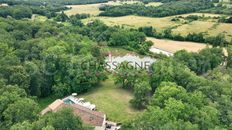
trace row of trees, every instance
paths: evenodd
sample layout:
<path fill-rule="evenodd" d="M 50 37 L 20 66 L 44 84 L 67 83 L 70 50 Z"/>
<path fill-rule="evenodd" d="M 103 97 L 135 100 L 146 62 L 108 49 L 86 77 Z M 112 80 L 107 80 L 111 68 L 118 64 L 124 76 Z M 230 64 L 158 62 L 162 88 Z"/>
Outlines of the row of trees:
<path fill-rule="evenodd" d="M 25 0 L 19 0 L 21 1 L 15 0 L 1 0 L 2 3 L 8 3 L 10 5 L 16 5 L 20 4 L 27 5 L 34 5 L 39 6 L 43 5 L 41 6 L 48 5 L 69 5 L 82 4 L 86 4 L 101 3 L 108 2 L 108 0 L 83 0 L 85 1 L 81 0 L 41 0 L 43 1 L 39 0 L 29 0 L 31 1 Z"/>
<path fill-rule="evenodd" d="M 218 46 L 226 46 L 232 43 L 228 42 L 225 38 L 225 35 L 221 34 L 219 34 L 215 36 L 206 36 L 202 33 L 190 33 L 186 36 L 183 36 L 179 34 L 174 34 L 172 33 L 172 29 L 167 29 L 160 33 L 156 32 L 156 31 L 153 27 L 149 26 L 151 27 L 141 27 L 138 29 L 140 32 L 144 32 L 147 36 L 151 37 L 160 38 L 160 39 L 165 38 L 180 41 L 191 41 L 195 42 L 206 43 L 211 45 L 215 47 Z"/>
<path fill-rule="evenodd" d="M 55 7 L 49 6 L 44 7 L 36 6 L 19 5 L 15 5 L 17 6 L 1 7 L 0 10 L 0 16 L 5 18 L 9 16 L 10 16 L 16 19 L 29 18 L 31 18 L 33 14 L 37 14 L 45 16 L 49 18 L 57 16 L 57 13 L 55 12 L 58 12 L 62 10 L 65 10 L 66 8 L 67 7 L 57 6 L 53 6 Z"/>
<path fill-rule="evenodd" d="M 193 0 L 191 1 L 181 1 L 171 2 L 165 3 L 157 7 L 151 6 L 146 6 L 143 4 L 126 4 L 118 6 L 104 6 L 100 8 L 101 11 L 105 11 L 98 14 L 101 16 L 111 16 L 115 17 L 119 16 L 132 15 L 146 16 L 153 17 L 162 17 L 175 15 L 180 14 L 184 14 L 198 11 L 210 8 L 212 8 L 214 4 L 209 1 L 201 0 Z"/>
<path fill-rule="evenodd" d="M 187 130 L 191 129 L 195 130 L 202 129 L 200 130 L 211 129 L 230 129 L 232 125 L 232 120 L 231 115 L 232 105 L 230 105 L 232 92 L 230 88 L 232 75 L 231 66 L 231 49 L 229 46 L 228 51 L 228 55 L 227 60 L 223 59 L 224 54 L 220 48 L 207 48 L 198 53 L 190 53 L 183 51 L 178 52 L 172 57 L 166 58 L 156 61 L 148 72 L 141 70 L 135 70 L 127 68 L 122 68 L 116 71 L 116 83 L 120 83 L 121 87 L 132 89 L 134 93 L 134 99 L 130 102 L 137 108 L 146 108 L 146 111 L 141 115 L 135 119 L 123 125 L 123 129 L 129 130 L 146 129 L 182 129 Z M 223 63 L 228 63 L 224 65 Z"/>
<path fill-rule="evenodd" d="M 221 4 L 220 2 L 218 5 L 213 8 L 208 9 L 200 11 L 200 12 L 207 13 L 221 14 L 228 15 L 232 15 L 232 8 L 229 6 L 223 6 L 222 2 Z"/>

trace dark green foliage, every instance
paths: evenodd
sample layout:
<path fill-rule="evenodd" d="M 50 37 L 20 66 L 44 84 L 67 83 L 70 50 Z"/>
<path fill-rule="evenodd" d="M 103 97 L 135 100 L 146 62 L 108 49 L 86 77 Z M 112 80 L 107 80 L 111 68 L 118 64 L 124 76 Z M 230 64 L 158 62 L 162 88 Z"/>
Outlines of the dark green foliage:
<path fill-rule="evenodd" d="M 186 36 L 183 36 L 179 34 L 174 34 L 173 35 L 172 30 L 171 28 L 167 28 L 169 29 L 166 29 L 162 32 L 160 33 L 156 33 L 158 32 L 153 33 L 153 37 L 160 39 L 170 39 L 180 41 L 188 41 L 204 43 L 209 44 L 215 46 L 213 47 L 221 46 L 221 47 L 229 45 L 230 43 L 227 41 L 226 40 L 224 35 L 220 34 L 216 36 L 212 36 L 208 37 L 202 33 L 190 33 Z M 140 32 L 142 29 L 143 28 L 139 28 Z"/>
<path fill-rule="evenodd" d="M 225 35 L 221 34 L 218 35 L 214 37 L 212 36 L 205 39 L 206 42 L 211 44 L 211 45 L 215 47 L 218 46 L 222 46 L 220 47 L 227 46 L 229 44 L 225 39 Z"/>
<path fill-rule="evenodd" d="M 92 39 L 98 42 L 107 42 L 108 46 L 120 46 L 126 49 L 135 51 L 141 54 L 147 54 L 149 53 L 149 49 L 152 45 L 152 43 L 146 41 L 146 35 L 142 32 L 137 31 L 139 30 L 131 29 L 126 29 L 118 27 L 109 27 L 100 21 L 97 20 L 90 23 L 85 27 L 79 29 L 78 32 L 82 34 L 82 35 L 86 35 Z"/>
<path fill-rule="evenodd" d="M 0 10 L 0 16 L 6 18 L 8 16 L 10 16 L 16 19 L 29 18 L 31 18 L 32 14 L 32 10 L 28 7 L 24 8 L 26 7 L 20 6 L 15 6 L 11 7 L 1 7 Z"/>
<path fill-rule="evenodd" d="M 10 16 L 16 19 L 29 18 L 33 17 L 32 16 L 32 14 L 37 14 L 45 16 L 49 18 L 54 17 L 57 15 L 57 12 L 67 9 L 66 7 L 60 6 L 48 6 L 44 7 L 38 6 L 20 5 L 14 5 L 16 6 L 1 7 L 0 10 L 0 16 L 5 18 L 9 16 Z"/>
<path fill-rule="evenodd" d="M 62 109 L 55 113 L 49 113 L 41 118 L 37 121 L 33 122 L 32 127 L 32 129 L 39 130 L 40 130 L 49 126 L 56 130 L 56 129 L 60 129 L 64 130 L 68 129 L 73 130 L 84 130 L 84 127 L 82 126 L 82 122 L 78 116 L 73 115 L 72 109 Z"/>
<path fill-rule="evenodd" d="M 147 27 L 141 27 L 138 29 L 139 31 L 144 33 L 145 35 L 150 37 L 154 36 L 155 31 L 156 32 L 153 28 L 154 27 L 151 26 Z"/>
<path fill-rule="evenodd" d="M 5 3 L 7 3 L 11 5 L 19 4 L 32 5 L 48 5 L 46 4 L 55 5 L 68 5 L 81 4 L 85 4 L 100 3 L 106 2 L 109 0 L 29 0 L 31 1 L 25 0 L 19 0 L 21 1 L 15 0 L 1 0 L 0 2 Z"/>
<path fill-rule="evenodd" d="M 228 68 L 232 68 L 232 47 L 230 46 L 228 47 L 227 48 L 227 54 L 228 52 L 227 61 L 227 66 Z"/>
<path fill-rule="evenodd" d="M 193 71 L 198 74 L 202 74 L 206 72 L 215 68 L 224 62 L 224 57 L 223 50 L 219 48 L 213 48 L 211 49 L 206 49 L 202 50 L 198 53 L 189 53 L 185 51 L 180 51 L 174 54 L 174 57 L 176 61 L 183 62 L 189 68 Z"/>
<path fill-rule="evenodd" d="M 227 18 L 223 17 L 222 16 L 219 20 L 219 22 L 226 23 L 232 23 L 232 17 Z"/>
<path fill-rule="evenodd" d="M 222 6 L 218 6 L 221 4 L 217 4 L 219 5 L 213 8 L 207 9 L 200 12 L 207 13 L 222 14 L 228 15 L 232 15 L 232 8 L 230 7 L 220 5 Z"/>
<path fill-rule="evenodd" d="M 58 13 L 55 19 L 56 21 L 61 22 L 65 22 L 69 20 L 69 17 L 62 11 L 59 15 Z"/>
<path fill-rule="evenodd" d="M 113 17 L 129 15 L 135 14 L 136 15 L 154 17 L 162 17 L 188 13 L 210 8 L 214 6 L 213 5 L 211 2 L 207 1 L 198 1 L 192 0 L 194 1 L 183 1 L 171 2 L 165 3 L 157 7 L 149 6 L 148 7 L 142 4 L 135 4 L 131 5 L 127 4 L 119 6 L 107 6 L 100 8 L 100 9 L 105 12 L 100 13 L 100 16 L 113 16 Z"/>
<path fill-rule="evenodd" d="M 10 37 L 1 41 L 0 46 L 1 51 L 0 66 L 0 76 L 6 80 L 6 84 L 17 85 L 25 90 L 30 95 L 42 97 L 49 95 L 52 93 L 62 96 L 75 92 L 80 93 L 85 92 L 92 88 L 101 80 L 105 78 L 103 68 L 99 68 L 97 65 L 95 66 L 82 65 L 82 63 L 88 64 L 90 61 L 98 63 L 102 63 L 101 52 L 96 52 L 92 56 L 91 50 L 95 49 L 97 45 L 85 37 L 76 34 L 70 33 L 72 31 L 67 28 L 54 22 L 52 23 L 49 22 L 41 23 L 25 21 L 5 20 L 1 19 L 2 22 L 1 27 L 4 33 L 1 33 L 0 36 L 8 36 Z M 82 59 L 78 58 L 82 56 Z"/>
<path fill-rule="evenodd" d="M 200 42 L 204 43 L 205 41 L 204 37 L 202 33 L 197 33 L 199 34 L 195 33 L 191 33 L 187 35 L 186 39 L 187 41 Z"/>

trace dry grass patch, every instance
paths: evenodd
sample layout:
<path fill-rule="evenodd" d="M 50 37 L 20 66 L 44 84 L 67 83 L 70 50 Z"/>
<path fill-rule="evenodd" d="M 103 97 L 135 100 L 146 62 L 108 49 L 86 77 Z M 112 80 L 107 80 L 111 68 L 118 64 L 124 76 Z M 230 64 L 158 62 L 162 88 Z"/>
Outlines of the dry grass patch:
<path fill-rule="evenodd" d="M 71 15 L 80 14 L 84 13 L 89 14 L 95 16 L 97 16 L 101 11 L 99 9 L 100 6 L 105 5 L 111 5 L 113 6 L 125 4 L 129 4 L 138 3 L 138 1 L 129 1 L 121 2 L 117 1 L 117 2 L 110 1 L 106 3 L 93 4 L 79 5 L 70 5 L 66 6 L 72 9 L 65 11 L 66 14 L 70 16 Z"/>
<path fill-rule="evenodd" d="M 102 4 L 90 4 L 86 5 L 70 5 L 66 7 L 71 7 L 72 9 L 65 11 L 66 14 L 70 16 L 71 15 L 80 14 L 84 13 L 92 15 L 98 15 L 101 11 L 99 10 L 99 6 Z"/>
<path fill-rule="evenodd" d="M 207 17 L 217 17 L 222 16 L 220 14 L 216 14 L 204 13 L 191 13 L 187 14 L 178 15 L 176 16 L 181 16 L 186 17 L 190 15 L 204 16 Z M 172 15 L 172 17 L 173 17 L 173 16 Z"/>
<path fill-rule="evenodd" d="M 148 6 L 156 6 L 154 7 L 162 5 L 164 3 L 158 2 L 151 2 L 145 5 Z"/>
<path fill-rule="evenodd" d="M 211 29 L 214 25 L 215 24 L 214 22 L 202 21 L 194 21 L 188 24 L 185 24 L 181 26 L 180 26 L 177 28 L 172 30 L 174 34 L 180 34 L 185 36 L 190 33 L 202 33 L 206 32 Z"/>
<path fill-rule="evenodd" d="M 232 24 L 222 23 L 220 23 L 215 29 L 209 30 L 208 34 L 211 36 L 215 36 L 219 34 L 225 34 L 226 40 L 229 41 L 232 39 Z"/>
<path fill-rule="evenodd" d="M 174 53 L 180 50 L 185 50 L 189 52 L 198 52 L 198 51 L 207 47 L 207 44 L 191 42 L 187 42 L 177 41 L 168 40 L 152 38 L 148 37 L 147 40 L 149 40 L 153 42 L 154 44 L 153 46 L 159 49 L 164 50 L 169 52 Z"/>
<path fill-rule="evenodd" d="M 167 28 L 172 27 L 179 25 L 180 24 L 176 22 L 172 22 L 170 17 L 160 18 L 155 18 L 147 17 L 137 16 L 129 15 L 131 16 L 115 17 L 94 17 L 87 19 L 82 22 L 87 23 L 96 19 L 98 19 L 102 21 L 106 24 L 110 26 L 119 25 L 123 25 L 128 27 L 132 27 L 136 28 L 146 26 L 152 26 L 158 31 L 160 31 Z"/>

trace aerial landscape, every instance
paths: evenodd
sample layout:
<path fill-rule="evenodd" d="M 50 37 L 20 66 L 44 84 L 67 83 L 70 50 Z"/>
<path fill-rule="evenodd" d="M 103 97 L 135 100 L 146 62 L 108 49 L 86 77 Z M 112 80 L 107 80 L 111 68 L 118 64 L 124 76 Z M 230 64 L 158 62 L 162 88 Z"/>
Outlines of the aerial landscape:
<path fill-rule="evenodd" d="M 0 130 L 232 130 L 232 0 L 0 0 L 0 126 Z"/>

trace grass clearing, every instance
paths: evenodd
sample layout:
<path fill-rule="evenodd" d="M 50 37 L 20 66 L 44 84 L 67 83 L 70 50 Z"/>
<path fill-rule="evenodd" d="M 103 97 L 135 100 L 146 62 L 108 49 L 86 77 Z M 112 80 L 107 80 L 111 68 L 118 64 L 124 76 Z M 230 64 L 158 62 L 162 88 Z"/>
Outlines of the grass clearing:
<path fill-rule="evenodd" d="M 131 51 L 121 48 L 117 47 L 113 47 L 103 46 L 102 48 L 101 46 L 101 51 L 106 54 L 109 54 L 110 53 L 114 56 L 124 56 L 128 54 L 133 54 L 140 55 L 136 53 L 132 51 Z"/>
<path fill-rule="evenodd" d="M 183 49 L 189 52 L 198 52 L 198 51 L 207 47 L 207 44 L 191 42 L 174 41 L 172 40 L 159 39 L 148 37 L 147 40 L 149 40 L 153 42 L 154 44 L 153 46 L 156 48 L 167 51 L 173 53 L 174 53 L 180 50 L 184 50 Z"/>
<path fill-rule="evenodd" d="M 145 5 L 148 6 L 155 6 L 156 7 L 162 5 L 164 3 L 158 2 L 151 2 Z"/>
<path fill-rule="evenodd" d="M 70 8 L 71 6 L 71 9 L 64 12 L 69 16 L 77 14 L 84 14 L 82 13 L 93 15 L 98 15 L 101 11 L 100 12 L 99 7 L 102 5 L 100 4 L 90 4 L 86 5 L 72 5 L 66 6 Z"/>
<path fill-rule="evenodd" d="M 54 95 L 52 95 L 45 98 L 42 98 L 38 99 L 38 103 L 40 106 L 41 111 L 53 102 L 57 99 L 60 99 Z"/>
<path fill-rule="evenodd" d="M 34 21 L 44 22 L 45 21 L 49 19 L 45 16 L 40 15 L 36 14 L 33 14 L 31 20 Z"/>
<path fill-rule="evenodd" d="M 132 93 L 126 90 L 120 88 L 114 84 L 113 77 L 109 75 L 109 79 L 106 80 L 100 83 L 98 87 L 87 93 L 78 96 L 85 98 L 87 102 L 88 101 L 96 105 L 97 109 L 102 112 L 106 114 L 108 119 L 114 121 L 118 122 L 122 122 L 127 121 L 132 119 L 142 112 L 137 110 L 133 109 L 129 102 L 133 97 Z M 43 98 L 38 100 L 41 110 L 45 108 L 54 101 L 59 98 L 53 95 L 50 96 L 45 98 Z"/>
<path fill-rule="evenodd" d="M 122 122 L 130 120 L 137 116 L 141 111 L 136 110 L 132 108 L 129 102 L 133 97 L 132 93 L 123 89 L 122 89 L 115 85 L 112 77 L 110 75 L 110 78 L 103 82 L 101 82 L 98 88 L 94 89 L 95 90 L 79 96 L 84 98 L 97 106 L 98 111 L 104 112 L 107 116 L 109 120 L 115 121 L 118 122 Z"/>

